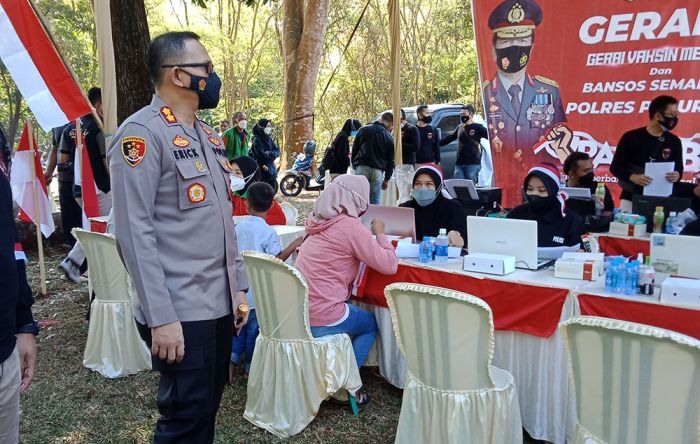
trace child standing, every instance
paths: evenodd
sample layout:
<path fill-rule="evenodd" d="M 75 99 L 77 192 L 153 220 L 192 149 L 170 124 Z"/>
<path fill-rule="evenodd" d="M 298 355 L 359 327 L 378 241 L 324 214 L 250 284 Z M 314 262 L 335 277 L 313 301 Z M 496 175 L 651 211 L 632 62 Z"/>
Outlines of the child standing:
<path fill-rule="evenodd" d="M 275 192 L 269 184 L 264 182 L 258 182 L 251 185 L 247 191 L 246 207 L 250 217 L 244 219 L 236 225 L 237 246 L 239 251 L 251 250 L 275 256 L 279 259 L 284 261 L 302 244 L 303 237 L 298 238 L 283 250 L 275 230 L 266 223 L 267 214 L 273 205 Z M 248 303 L 250 308 L 248 323 L 233 340 L 231 355 L 230 375 L 232 381 L 235 367 L 242 363 L 242 356 L 245 352 L 245 374 L 246 378 L 249 371 L 255 344 L 259 331 L 252 289 L 247 292 Z"/>

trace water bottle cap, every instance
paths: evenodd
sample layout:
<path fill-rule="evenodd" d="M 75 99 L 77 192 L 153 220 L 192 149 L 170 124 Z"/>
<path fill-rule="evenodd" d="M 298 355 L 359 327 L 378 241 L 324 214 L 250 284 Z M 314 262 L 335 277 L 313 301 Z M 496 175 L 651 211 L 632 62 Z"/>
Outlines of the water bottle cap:
<path fill-rule="evenodd" d="M 447 234 L 447 230 L 445 228 L 441 228 L 440 230 L 439 228 L 439 235 L 445 235 Z"/>
<path fill-rule="evenodd" d="M 424 236 L 423 239 L 423 241 L 430 241 L 430 236 Z"/>

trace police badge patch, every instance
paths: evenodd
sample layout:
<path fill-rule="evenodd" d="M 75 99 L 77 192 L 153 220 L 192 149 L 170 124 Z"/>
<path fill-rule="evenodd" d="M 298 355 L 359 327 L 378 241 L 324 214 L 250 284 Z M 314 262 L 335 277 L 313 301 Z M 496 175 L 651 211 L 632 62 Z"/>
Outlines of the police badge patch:
<path fill-rule="evenodd" d="M 127 164 L 132 167 L 136 167 L 145 157 L 147 145 L 145 139 L 138 137 L 126 137 L 121 139 L 121 147 L 122 155 Z"/>
<path fill-rule="evenodd" d="M 208 135 L 208 140 L 216 146 L 220 146 L 221 144 L 221 143 L 218 138 L 215 137 L 210 135 L 209 137 Z"/>
<path fill-rule="evenodd" d="M 187 192 L 188 198 L 191 203 L 199 203 L 205 200 L 206 196 L 206 190 L 204 186 L 198 183 L 195 183 L 188 188 Z"/>
<path fill-rule="evenodd" d="M 172 142 L 175 146 L 183 148 L 189 146 L 190 144 L 189 140 L 183 137 L 178 134 L 179 135 L 176 135 Z"/>

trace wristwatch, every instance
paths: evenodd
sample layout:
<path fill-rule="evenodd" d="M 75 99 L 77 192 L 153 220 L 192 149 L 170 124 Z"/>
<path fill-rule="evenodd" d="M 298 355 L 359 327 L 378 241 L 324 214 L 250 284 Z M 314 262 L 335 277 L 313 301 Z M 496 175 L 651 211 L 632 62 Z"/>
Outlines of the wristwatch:
<path fill-rule="evenodd" d="M 35 336 L 39 335 L 40 329 L 38 321 L 34 320 L 34 321 L 21 327 L 17 329 L 16 334 L 32 334 Z"/>

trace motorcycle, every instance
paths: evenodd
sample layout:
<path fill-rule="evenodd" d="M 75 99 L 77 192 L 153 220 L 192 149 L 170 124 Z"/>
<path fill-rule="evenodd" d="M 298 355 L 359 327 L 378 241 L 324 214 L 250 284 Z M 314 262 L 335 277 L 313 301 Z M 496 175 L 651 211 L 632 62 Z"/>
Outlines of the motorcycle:
<path fill-rule="evenodd" d="M 311 166 L 314 158 L 301 153 L 295 157 L 293 167 L 285 171 L 280 182 L 280 190 L 284 196 L 291 197 L 296 197 L 303 191 L 323 191 L 325 184 L 324 177 L 313 177 Z"/>

